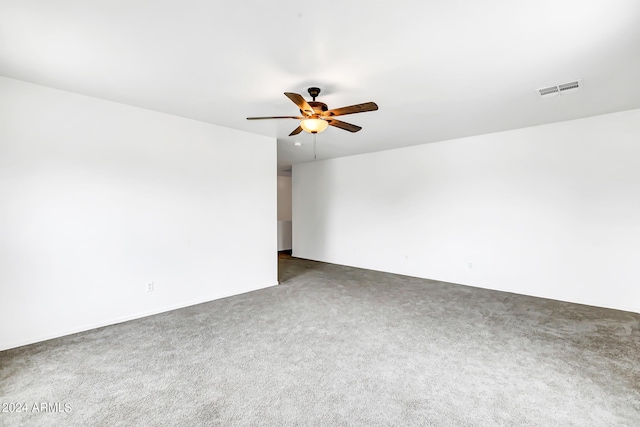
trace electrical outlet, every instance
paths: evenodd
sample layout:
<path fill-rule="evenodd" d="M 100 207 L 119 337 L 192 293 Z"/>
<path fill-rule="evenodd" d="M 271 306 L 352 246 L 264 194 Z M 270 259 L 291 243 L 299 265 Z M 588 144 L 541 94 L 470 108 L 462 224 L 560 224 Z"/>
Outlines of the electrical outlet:
<path fill-rule="evenodd" d="M 146 291 L 149 292 L 155 291 L 154 290 L 154 282 L 151 282 L 147 283 L 146 287 Z"/>

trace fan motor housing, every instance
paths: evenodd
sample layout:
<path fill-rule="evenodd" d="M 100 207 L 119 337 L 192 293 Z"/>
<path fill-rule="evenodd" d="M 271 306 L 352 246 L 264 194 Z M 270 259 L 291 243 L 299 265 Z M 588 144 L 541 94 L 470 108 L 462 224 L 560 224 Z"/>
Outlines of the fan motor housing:
<path fill-rule="evenodd" d="M 323 112 L 328 111 L 328 108 L 326 104 L 321 102 L 315 101 L 309 101 L 308 103 L 316 113 L 320 113 Z"/>

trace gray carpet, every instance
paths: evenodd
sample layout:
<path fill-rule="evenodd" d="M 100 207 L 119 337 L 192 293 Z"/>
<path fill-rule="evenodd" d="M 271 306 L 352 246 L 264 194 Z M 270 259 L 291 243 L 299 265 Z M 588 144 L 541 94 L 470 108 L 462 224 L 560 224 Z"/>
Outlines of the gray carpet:
<path fill-rule="evenodd" d="M 53 340 L 0 353 L 0 403 L 23 402 L 28 404 L 28 413 L 0 413 L 1 426 L 207 426 L 636 426 L 640 425 L 640 315 L 516 295 L 284 257 L 280 260 L 283 283 L 279 286 Z M 34 412 L 33 403 L 53 403 L 52 412 Z"/>

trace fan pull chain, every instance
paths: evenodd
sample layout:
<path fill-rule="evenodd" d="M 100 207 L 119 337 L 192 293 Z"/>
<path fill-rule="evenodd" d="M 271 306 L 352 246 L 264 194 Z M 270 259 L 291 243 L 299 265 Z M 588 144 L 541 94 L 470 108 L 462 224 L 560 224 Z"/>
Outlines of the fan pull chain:
<path fill-rule="evenodd" d="M 317 134 L 314 133 L 313 136 L 313 144 L 314 156 L 314 160 L 317 160 L 316 149 L 316 142 Z"/>

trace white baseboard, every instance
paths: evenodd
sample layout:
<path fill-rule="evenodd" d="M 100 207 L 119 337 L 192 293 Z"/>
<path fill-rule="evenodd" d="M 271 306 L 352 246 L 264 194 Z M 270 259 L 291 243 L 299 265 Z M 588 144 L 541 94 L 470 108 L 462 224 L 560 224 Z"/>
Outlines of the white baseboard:
<path fill-rule="evenodd" d="M 4 343 L 0 343 L 0 351 L 3 351 L 69 335 L 129 321 L 175 310 L 217 300 L 279 285 L 276 283 L 255 288 L 247 289 L 240 292 L 227 293 L 223 293 L 184 303 L 164 307 L 144 312 L 136 313 L 131 315 L 118 317 L 104 321 L 80 326 L 28 339 L 15 342 Z"/>

